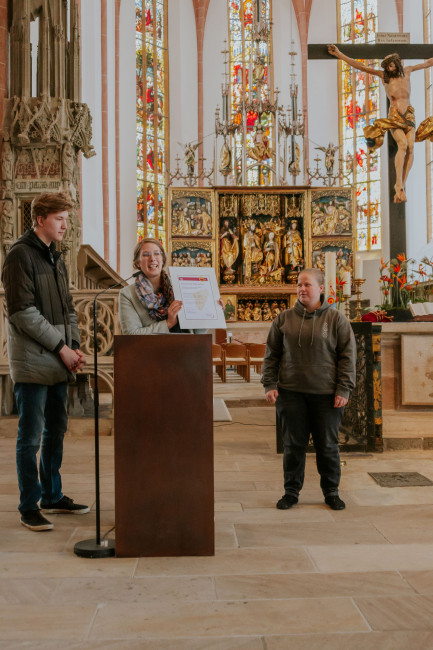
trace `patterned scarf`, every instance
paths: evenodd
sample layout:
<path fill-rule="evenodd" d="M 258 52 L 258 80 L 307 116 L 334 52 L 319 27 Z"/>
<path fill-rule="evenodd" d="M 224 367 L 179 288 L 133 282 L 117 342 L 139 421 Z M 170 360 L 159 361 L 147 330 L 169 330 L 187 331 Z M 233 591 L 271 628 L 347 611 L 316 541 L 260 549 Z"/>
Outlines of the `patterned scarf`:
<path fill-rule="evenodd" d="M 158 321 L 167 320 L 168 307 L 174 299 L 174 295 L 172 285 L 169 277 L 163 269 L 161 275 L 161 290 L 157 292 L 154 291 L 151 283 L 146 276 L 142 273 L 135 279 L 135 288 L 138 298 L 147 308 L 152 319 Z"/>

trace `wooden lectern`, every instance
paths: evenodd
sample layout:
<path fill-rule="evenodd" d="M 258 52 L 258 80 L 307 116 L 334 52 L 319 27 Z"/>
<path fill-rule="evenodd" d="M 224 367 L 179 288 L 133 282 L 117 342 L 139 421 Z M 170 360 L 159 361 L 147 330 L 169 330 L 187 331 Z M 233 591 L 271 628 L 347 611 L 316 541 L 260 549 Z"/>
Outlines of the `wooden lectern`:
<path fill-rule="evenodd" d="M 214 554 L 213 402 L 211 335 L 168 334 L 142 336 L 128 335 L 116 336 L 114 343 L 114 380 L 115 495 L 116 555 L 122 557 L 157 556 L 205 556 Z"/>

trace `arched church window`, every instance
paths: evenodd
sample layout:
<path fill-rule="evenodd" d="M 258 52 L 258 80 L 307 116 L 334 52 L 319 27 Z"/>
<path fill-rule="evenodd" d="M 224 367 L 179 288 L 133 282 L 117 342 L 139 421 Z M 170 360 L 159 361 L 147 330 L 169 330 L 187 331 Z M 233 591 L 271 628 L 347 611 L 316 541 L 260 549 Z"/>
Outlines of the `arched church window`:
<path fill-rule="evenodd" d="M 345 169 L 349 174 L 349 183 L 355 187 L 357 214 L 357 249 L 361 251 L 380 249 L 382 245 L 381 240 L 380 159 L 379 149 L 368 155 L 363 128 L 380 116 L 379 77 L 368 75 L 349 66 L 342 60 L 339 64 L 339 113 L 340 141 Z M 370 43 L 375 41 L 375 34 L 377 27 L 377 0 L 338 0 L 338 31 L 341 43 Z M 380 61 L 365 61 L 367 65 L 379 67 Z"/>
<path fill-rule="evenodd" d="M 428 241 L 432 240 L 433 234 L 433 143 L 426 139 L 426 175 L 427 197 L 427 233 Z M 425 69 L 425 94 L 426 116 L 433 114 L 433 78 L 432 67 Z M 432 44 L 432 0 L 423 0 L 424 24 L 424 42 L 428 44 Z"/>
<path fill-rule="evenodd" d="M 136 75 L 137 93 L 136 108 L 137 130 L 137 222 L 138 238 L 155 237 L 165 242 L 165 175 L 169 141 L 168 130 L 168 69 L 167 46 L 167 0 L 135 0 L 136 12 Z"/>
<path fill-rule="evenodd" d="M 227 119 L 231 118 L 240 126 L 243 121 L 243 106 L 259 98 L 265 99 L 269 90 L 273 94 L 272 37 L 272 11 L 271 0 L 228 0 L 228 26 L 229 36 L 228 59 L 229 71 L 228 98 L 227 105 L 223 107 L 223 113 L 228 112 Z M 272 175 L 266 165 L 257 165 L 257 158 L 254 153 L 257 148 L 257 128 L 259 124 L 258 113 L 254 111 L 247 111 L 244 127 L 237 130 L 231 140 L 231 148 L 233 155 L 236 184 L 242 184 L 242 167 L 246 168 L 245 180 L 247 185 L 272 184 Z M 268 149 L 271 149 L 274 138 L 273 127 L 273 118 L 271 113 L 262 112 L 259 134 Z M 270 37 L 254 42 L 253 31 L 258 24 L 266 26 Z M 242 144 L 245 140 L 246 144 L 244 161 Z M 268 161 L 263 160 L 271 165 L 272 153 Z"/>

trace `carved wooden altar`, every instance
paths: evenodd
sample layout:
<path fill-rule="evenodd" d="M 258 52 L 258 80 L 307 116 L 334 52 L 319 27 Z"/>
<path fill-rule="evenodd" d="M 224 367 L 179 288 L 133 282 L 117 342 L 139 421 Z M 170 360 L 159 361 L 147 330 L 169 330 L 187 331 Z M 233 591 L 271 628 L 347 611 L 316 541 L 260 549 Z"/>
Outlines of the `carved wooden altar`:
<path fill-rule="evenodd" d="M 226 307 L 226 321 L 256 322 L 271 321 L 283 310 L 292 307 L 296 299 L 297 276 L 303 268 L 314 267 L 325 270 L 325 251 L 336 252 L 338 274 L 343 278 L 344 271 L 354 271 L 353 253 L 355 241 L 352 188 L 270 187 L 226 187 L 209 188 L 170 188 L 168 204 L 168 235 L 170 264 L 177 266 L 214 266 L 219 281 L 221 294 Z"/>

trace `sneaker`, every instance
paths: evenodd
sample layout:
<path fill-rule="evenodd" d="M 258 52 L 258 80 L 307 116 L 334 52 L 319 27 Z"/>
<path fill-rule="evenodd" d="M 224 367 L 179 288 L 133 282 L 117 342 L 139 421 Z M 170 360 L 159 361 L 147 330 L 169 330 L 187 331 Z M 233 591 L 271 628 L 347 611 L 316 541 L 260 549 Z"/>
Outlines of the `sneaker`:
<path fill-rule="evenodd" d="M 284 510 L 289 509 L 294 505 L 298 503 L 298 498 L 292 495 L 288 495 L 286 494 L 277 502 L 276 507 L 279 509 Z"/>
<path fill-rule="evenodd" d="M 21 512 L 21 524 L 31 530 L 36 531 L 42 531 L 49 530 L 53 529 L 53 524 L 44 517 L 39 509 L 35 510 Z"/>
<path fill-rule="evenodd" d="M 85 505 L 76 504 L 73 500 L 66 496 L 63 496 L 57 503 L 44 505 L 41 504 L 41 510 L 48 513 L 55 514 L 84 514 L 90 512 L 90 507 Z"/>
<path fill-rule="evenodd" d="M 341 510 L 345 509 L 345 504 L 343 500 L 337 495 L 330 495 L 325 497 L 325 503 L 333 510 Z"/>

